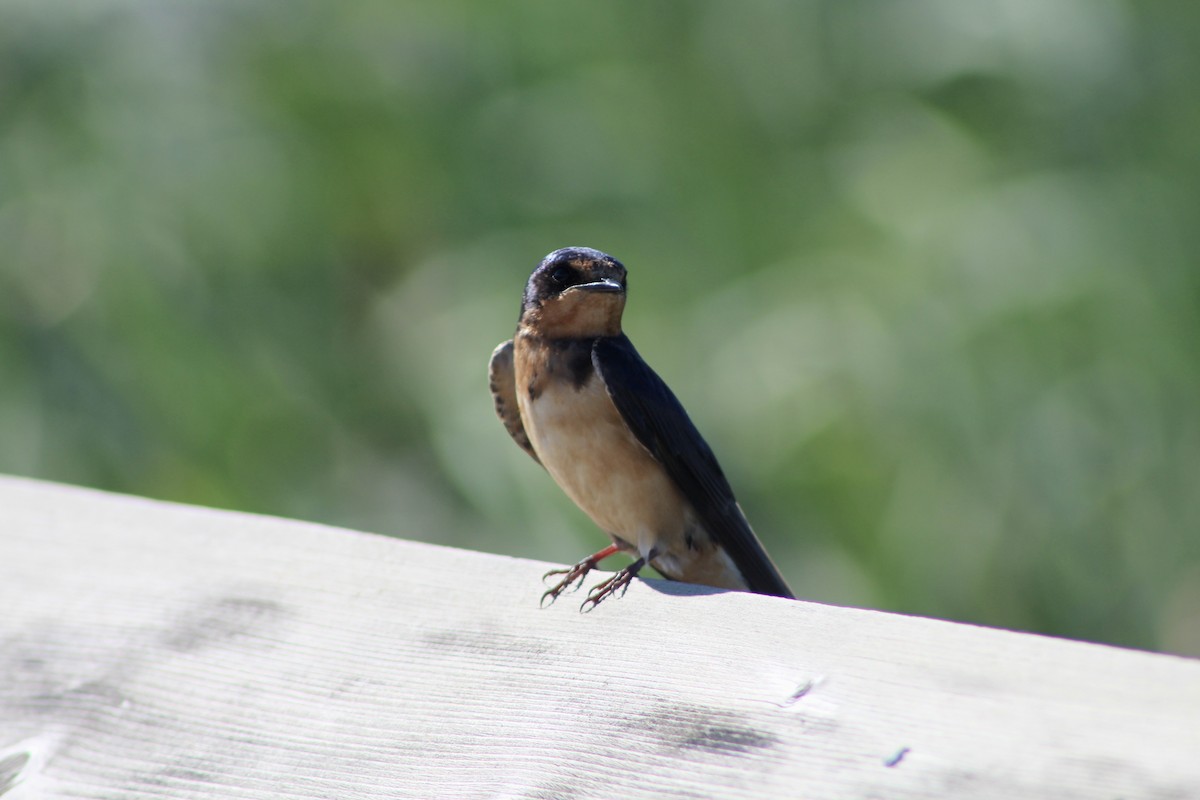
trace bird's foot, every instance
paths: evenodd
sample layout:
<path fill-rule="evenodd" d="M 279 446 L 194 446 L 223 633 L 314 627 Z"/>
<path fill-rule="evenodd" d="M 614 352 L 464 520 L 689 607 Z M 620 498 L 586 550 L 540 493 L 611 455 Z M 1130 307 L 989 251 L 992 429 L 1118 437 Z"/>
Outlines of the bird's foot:
<path fill-rule="evenodd" d="M 628 566 L 616 572 L 609 578 L 593 587 L 580 607 L 580 612 L 585 613 L 592 610 L 603 600 L 619 592 L 622 597 L 629 584 L 637 575 L 646 562 L 646 558 L 640 558 Z"/>
<path fill-rule="evenodd" d="M 576 589 L 581 586 L 584 578 L 603 559 L 618 552 L 619 548 L 614 544 L 582 560 L 569 568 L 548 571 L 543 577 L 543 581 L 552 576 L 563 575 L 561 579 L 543 594 L 539 606 L 543 607 L 554 602 L 558 596 L 575 584 Z"/>
<path fill-rule="evenodd" d="M 539 607 L 544 607 L 548 604 L 552 604 L 558 596 L 570 588 L 572 584 L 576 584 L 576 589 L 581 585 L 584 577 L 594 568 L 595 564 L 589 559 L 585 559 L 569 568 L 552 570 L 543 575 L 543 581 L 554 575 L 560 575 L 565 576 L 543 594 L 539 603 Z"/>

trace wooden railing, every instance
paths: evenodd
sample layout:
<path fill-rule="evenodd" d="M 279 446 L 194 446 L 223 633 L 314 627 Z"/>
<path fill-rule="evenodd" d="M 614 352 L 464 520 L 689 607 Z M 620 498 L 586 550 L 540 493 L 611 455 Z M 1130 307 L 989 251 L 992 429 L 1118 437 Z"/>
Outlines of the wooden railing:
<path fill-rule="evenodd" d="M 648 581 L 582 615 L 572 594 L 545 610 L 538 607 L 546 564 L 420 544 L 292 521 L 179 506 L 18 479 L 0 479 L 0 796 L 14 798 L 889 798 L 1200 798 L 1200 661 L 903 616 Z"/>

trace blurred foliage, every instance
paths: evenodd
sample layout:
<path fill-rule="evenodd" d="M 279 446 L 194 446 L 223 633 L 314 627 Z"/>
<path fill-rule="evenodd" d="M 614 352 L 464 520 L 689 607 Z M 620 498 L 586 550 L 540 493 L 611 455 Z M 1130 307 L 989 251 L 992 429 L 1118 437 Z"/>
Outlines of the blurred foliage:
<path fill-rule="evenodd" d="M 215 0 L 0 1 L 0 471 L 162 498 L 288 516 L 556 562 L 573 562 L 604 539 L 495 422 L 484 374 L 492 346 L 511 335 L 523 282 L 543 253 L 579 243 L 613 252 L 632 272 L 626 330 L 706 431 L 763 540 L 802 596 L 1143 647 L 1200 653 L 1200 111 L 1200 6 L 1085 0 L 598 3 Z"/>

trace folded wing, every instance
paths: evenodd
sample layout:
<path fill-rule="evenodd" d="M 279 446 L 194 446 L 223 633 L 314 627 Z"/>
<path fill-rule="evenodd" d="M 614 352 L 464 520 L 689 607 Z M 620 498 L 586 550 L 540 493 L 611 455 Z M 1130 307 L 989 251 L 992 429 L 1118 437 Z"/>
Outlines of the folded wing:
<path fill-rule="evenodd" d="M 592 350 L 593 365 L 602 379 L 614 404 L 636 437 L 661 464 L 695 510 L 706 530 L 730 557 L 753 592 L 790 598 L 794 596 L 746 520 L 714 455 L 673 393 L 641 358 L 626 336 L 597 338 Z"/>

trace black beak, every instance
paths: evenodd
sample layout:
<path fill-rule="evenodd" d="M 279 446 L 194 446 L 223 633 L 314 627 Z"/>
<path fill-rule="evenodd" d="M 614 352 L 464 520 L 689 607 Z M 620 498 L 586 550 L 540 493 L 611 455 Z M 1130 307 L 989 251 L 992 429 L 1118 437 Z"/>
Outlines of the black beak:
<path fill-rule="evenodd" d="M 585 291 L 592 292 L 615 293 L 620 293 L 624 291 L 624 287 L 616 281 L 608 278 L 605 278 L 600 280 L 583 284 L 577 284 L 574 288 Z"/>

